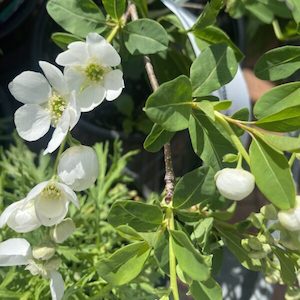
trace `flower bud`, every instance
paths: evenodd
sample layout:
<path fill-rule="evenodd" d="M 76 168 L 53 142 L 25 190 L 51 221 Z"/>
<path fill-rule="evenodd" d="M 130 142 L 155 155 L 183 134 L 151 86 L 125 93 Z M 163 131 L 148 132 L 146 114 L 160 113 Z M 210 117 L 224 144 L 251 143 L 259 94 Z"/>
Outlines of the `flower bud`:
<path fill-rule="evenodd" d="M 215 180 L 217 188 L 221 195 L 228 199 L 238 201 L 243 199 L 249 195 L 253 190 L 255 186 L 255 179 L 253 175 L 249 172 L 245 170 L 241 169 L 226 168 L 217 172 L 215 176 Z"/>
<path fill-rule="evenodd" d="M 61 157 L 59 161 L 58 168 L 58 175 L 63 182 L 69 186 L 75 191 L 81 191 L 86 189 L 93 185 L 96 180 L 98 176 L 99 170 L 99 165 L 97 156 L 93 148 L 86 146 L 81 145 L 71 147 L 64 152 Z"/>
<path fill-rule="evenodd" d="M 45 245 L 46 246 L 35 247 L 33 248 L 32 253 L 32 254 L 35 259 L 42 260 L 49 260 L 55 253 L 55 248 Z"/>
<path fill-rule="evenodd" d="M 59 224 L 57 224 L 51 232 L 51 236 L 54 242 L 55 241 L 57 243 L 62 243 L 74 232 L 76 228 L 74 222 L 69 218 L 68 218 L 64 220 Z"/>
<path fill-rule="evenodd" d="M 283 211 L 279 211 L 277 216 L 280 223 L 283 227 L 290 231 L 299 231 L 300 229 L 300 196 L 297 196 L 296 199 L 296 204 L 294 208 L 287 210 Z"/>

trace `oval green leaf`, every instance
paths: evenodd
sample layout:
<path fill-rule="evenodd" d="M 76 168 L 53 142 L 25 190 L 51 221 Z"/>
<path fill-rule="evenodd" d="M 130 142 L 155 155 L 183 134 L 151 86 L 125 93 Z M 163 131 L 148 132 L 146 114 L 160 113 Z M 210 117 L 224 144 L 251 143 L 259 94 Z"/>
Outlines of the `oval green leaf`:
<path fill-rule="evenodd" d="M 125 10 L 126 1 L 124 0 L 102 0 L 103 5 L 106 11 L 111 17 L 112 19 L 119 20 L 122 16 Z"/>
<path fill-rule="evenodd" d="M 288 162 L 284 155 L 278 152 L 269 146 L 264 142 L 258 139 L 253 138 L 249 151 L 250 157 L 250 166 L 252 174 L 254 175 L 257 186 L 267 199 L 280 209 L 286 210 L 294 206 L 296 193 L 294 183 L 289 166 Z"/>
<path fill-rule="evenodd" d="M 144 55 L 153 54 L 167 49 L 169 41 L 168 39 L 168 35 L 164 28 L 157 22 L 153 20 L 144 18 L 129 23 L 122 29 L 123 35 L 123 39 L 126 47 L 130 54 L 135 55 Z"/>

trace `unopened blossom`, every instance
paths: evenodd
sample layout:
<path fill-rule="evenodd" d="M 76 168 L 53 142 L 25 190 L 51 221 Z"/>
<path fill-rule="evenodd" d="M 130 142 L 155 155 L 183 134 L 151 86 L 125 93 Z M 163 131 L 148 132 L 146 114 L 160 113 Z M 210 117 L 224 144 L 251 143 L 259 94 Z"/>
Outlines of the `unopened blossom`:
<path fill-rule="evenodd" d="M 25 269 L 30 271 L 32 275 L 40 275 L 46 278 L 50 278 L 50 288 L 52 300 L 59 300 L 63 298 L 64 290 L 64 283 L 63 279 L 61 275 L 57 270 L 60 263 L 59 259 L 55 258 L 51 258 L 50 260 L 44 261 L 39 260 L 34 257 L 31 247 L 27 240 L 20 238 L 12 238 L 0 243 L 0 266 L 19 266 L 23 265 L 26 266 Z"/>
<path fill-rule="evenodd" d="M 72 189 L 65 184 L 50 180 L 38 184 L 29 192 L 26 198 L 12 204 L 6 208 L 0 217 L 0 227 L 2 227 L 6 224 L 14 230 L 18 232 L 26 232 L 31 231 L 37 228 L 41 225 L 48 226 L 52 226 L 61 222 L 65 217 L 68 211 L 69 202 L 71 202 L 77 207 L 79 207 L 79 202 L 76 195 Z"/>
<path fill-rule="evenodd" d="M 76 90 L 76 98 L 82 112 L 91 111 L 101 103 L 105 99 L 109 101 L 116 99 L 120 94 L 124 87 L 123 74 L 121 70 L 113 68 L 120 64 L 121 60 L 119 55 L 112 45 L 106 41 L 103 37 L 96 33 L 89 33 L 86 38 L 86 42 L 78 41 L 70 43 L 67 50 L 58 55 L 56 59 L 56 63 L 65 67 L 66 67 L 64 73 L 71 88 Z"/>
<path fill-rule="evenodd" d="M 255 179 L 253 175 L 249 172 L 245 170 L 241 169 L 226 168 L 217 172 L 215 176 L 215 180 L 217 188 L 221 195 L 228 199 L 238 201 L 243 199 L 249 195 L 253 191 L 255 187 Z"/>
<path fill-rule="evenodd" d="M 290 231 L 300 231 L 300 196 L 296 196 L 296 204 L 294 208 L 287 210 L 279 211 L 278 214 L 278 219 L 281 225 L 285 228 Z"/>
<path fill-rule="evenodd" d="M 8 87 L 11 93 L 16 99 L 24 104 L 15 112 L 14 119 L 18 134 L 24 139 L 28 141 L 33 141 L 37 140 L 46 134 L 52 125 L 55 129 L 44 153 L 51 153 L 57 149 L 69 131 L 75 126 L 79 119 L 80 115 L 80 110 L 77 105 L 75 92 L 70 90 L 63 74 L 58 68 L 48 62 L 40 61 L 39 64 L 45 75 L 37 72 L 26 71 L 15 77 Z"/>
<path fill-rule="evenodd" d="M 81 145 L 79 146 L 74 146 L 69 148 L 64 152 L 60 158 L 58 166 L 58 175 L 62 181 L 76 191 L 81 191 L 86 189 L 92 186 L 96 180 L 98 176 L 99 170 L 99 164 L 97 156 L 95 150 L 91 147 Z"/>

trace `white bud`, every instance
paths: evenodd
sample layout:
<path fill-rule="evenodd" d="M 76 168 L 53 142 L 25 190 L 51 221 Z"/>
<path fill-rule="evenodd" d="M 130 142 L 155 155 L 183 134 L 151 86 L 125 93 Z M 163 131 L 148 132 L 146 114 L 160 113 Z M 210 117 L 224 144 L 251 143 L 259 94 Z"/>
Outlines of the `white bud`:
<path fill-rule="evenodd" d="M 33 248 L 32 253 L 33 257 L 36 259 L 45 260 L 49 260 L 55 253 L 55 248 L 48 246 L 44 245 L 46 246 L 35 247 Z"/>
<path fill-rule="evenodd" d="M 255 179 L 253 175 L 249 172 L 245 170 L 241 169 L 226 168 L 217 172 L 215 176 L 216 185 L 221 195 L 228 199 L 238 201 L 243 199 L 249 195 L 254 189 L 255 185 Z"/>
<path fill-rule="evenodd" d="M 57 224 L 51 232 L 51 236 L 53 240 L 57 243 L 62 243 L 74 232 L 76 228 L 74 222 L 69 218 L 68 218 L 64 220 L 59 224 Z"/>
<path fill-rule="evenodd" d="M 296 204 L 294 208 L 287 210 L 278 212 L 278 219 L 281 225 L 285 228 L 290 231 L 299 231 L 300 229 L 300 196 L 296 196 Z"/>
<path fill-rule="evenodd" d="M 86 146 L 81 145 L 71 147 L 64 152 L 61 157 L 59 161 L 58 168 L 58 175 L 63 182 L 71 187 L 75 191 L 81 191 L 86 189 L 93 185 L 96 180 L 98 176 L 99 170 L 99 166 L 98 159 L 96 153 L 93 148 Z"/>

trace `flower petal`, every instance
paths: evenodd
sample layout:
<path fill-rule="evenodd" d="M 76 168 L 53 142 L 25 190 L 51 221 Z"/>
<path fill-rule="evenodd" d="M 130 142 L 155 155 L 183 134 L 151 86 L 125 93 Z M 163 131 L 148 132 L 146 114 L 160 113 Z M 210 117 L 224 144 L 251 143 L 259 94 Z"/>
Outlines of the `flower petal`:
<path fill-rule="evenodd" d="M 45 76 L 51 85 L 56 91 L 62 95 L 64 95 L 68 93 L 67 83 L 66 82 L 62 72 L 55 66 L 45 61 L 39 61 L 39 64 L 45 75 Z"/>
<path fill-rule="evenodd" d="M 112 70 L 104 76 L 104 86 L 106 90 L 106 99 L 109 101 L 116 99 L 121 93 L 123 88 L 124 88 L 123 73 L 122 71 L 118 70 Z"/>
<path fill-rule="evenodd" d="M 26 198 L 25 198 L 22 204 L 22 206 L 20 206 L 12 213 L 7 222 L 7 225 L 15 231 L 20 233 L 24 233 L 32 231 L 36 229 L 41 226 L 41 222 L 38 219 L 35 212 L 34 202 L 32 201 L 27 202 Z"/>
<path fill-rule="evenodd" d="M 70 129 L 71 131 L 78 122 L 80 118 L 81 113 L 80 108 L 77 104 L 76 99 L 76 95 L 75 91 L 72 91 L 70 95 L 70 100 L 68 108 L 70 117 Z"/>
<path fill-rule="evenodd" d="M 55 226 L 53 230 L 52 228 L 51 235 L 52 239 L 56 242 L 54 243 L 62 243 L 70 237 L 76 229 L 75 225 L 71 218 L 66 218 L 68 219 L 65 219 L 60 223 L 56 225 Z"/>
<path fill-rule="evenodd" d="M 50 127 L 51 122 L 51 118 L 50 113 L 39 105 L 35 104 L 25 104 L 18 109 L 15 113 L 14 118 L 15 123 L 18 134 L 24 139 L 28 141 L 34 141 L 40 138 L 46 134 Z"/>
<path fill-rule="evenodd" d="M 79 146 L 74 146 L 69 148 L 65 151 L 60 158 L 58 166 L 58 175 L 64 183 L 70 186 L 73 190 L 77 191 L 81 191 L 86 189 L 93 185 L 96 180 L 98 176 L 99 170 L 99 164 L 97 156 L 93 148 L 86 146 L 81 145 Z"/>
<path fill-rule="evenodd" d="M 38 218 L 41 223 L 45 226 L 52 226 L 61 222 L 65 217 L 68 211 L 68 207 L 69 203 L 68 199 L 64 193 L 65 192 L 60 189 L 59 189 L 61 192 L 61 196 L 60 196 L 55 199 L 51 198 L 52 197 L 47 197 L 47 195 L 41 194 L 36 198 L 34 203 L 35 207 L 35 211 Z M 55 184 L 56 188 L 59 184 Z"/>
<path fill-rule="evenodd" d="M 59 54 L 55 60 L 58 65 L 67 66 L 74 65 L 78 65 L 85 64 L 89 56 L 87 51 L 87 47 L 86 43 L 79 41 L 78 41 L 71 43 L 68 47 L 69 49 Z"/>
<path fill-rule="evenodd" d="M 80 91 L 81 87 L 82 87 L 84 82 L 86 79 L 85 75 L 84 73 L 77 70 L 77 68 L 70 67 L 66 67 L 64 70 L 64 75 L 68 85 L 69 89 L 69 90 L 73 90 Z"/>
<path fill-rule="evenodd" d="M 0 243 L 0 266 L 10 266 L 25 265 L 29 262 L 28 261 L 31 256 L 31 247 L 29 243 L 25 239 L 21 238 L 12 238 Z"/>
<path fill-rule="evenodd" d="M 66 185 L 61 183 L 57 183 L 57 184 L 62 191 L 63 189 L 63 191 L 68 202 L 72 202 L 78 209 L 80 205 L 76 194 L 75 193 L 71 188 Z"/>
<path fill-rule="evenodd" d="M 23 205 L 26 198 L 19 201 L 13 203 L 6 208 L 2 213 L 0 217 L 0 228 L 3 228 L 7 223 L 7 222 L 13 212 L 14 213 L 18 208 L 23 206 Z"/>
<path fill-rule="evenodd" d="M 89 54 L 92 58 L 96 58 L 98 63 L 103 66 L 116 66 L 120 64 L 121 63 L 121 59 L 119 55 L 113 46 L 106 41 L 103 37 L 96 33 L 89 33 L 86 39 Z"/>
<path fill-rule="evenodd" d="M 66 109 L 63 114 L 57 125 L 57 126 L 54 131 L 51 139 L 48 144 L 47 148 L 44 150 L 43 154 L 51 153 L 55 151 L 60 145 L 66 136 L 69 130 L 70 126 L 70 115 L 68 109 Z"/>
<path fill-rule="evenodd" d="M 37 197 L 47 185 L 48 185 L 49 181 L 45 181 L 43 182 L 42 182 L 38 184 L 33 188 L 31 190 L 27 195 L 26 200 L 26 202 L 29 202 Z"/>
<path fill-rule="evenodd" d="M 31 104 L 41 104 L 46 102 L 51 95 L 51 88 L 48 82 L 45 77 L 41 74 L 36 72 L 29 71 L 25 71 L 13 79 L 13 81 L 9 83 L 8 87 L 12 95 L 19 101 L 26 104 L 30 103 Z"/>
<path fill-rule="evenodd" d="M 59 272 L 55 271 L 52 271 L 50 274 L 50 288 L 52 299 L 53 300 L 60 300 L 63 298 L 64 292 L 64 282 L 62 276 Z"/>
<path fill-rule="evenodd" d="M 77 94 L 77 102 L 80 107 L 82 113 L 83 112 L 87 112 L 92 110 L 103 102 L 104 99 L 106 94 L 105 88 L 99 85 L 92 85 L 87 87 Z"/>

